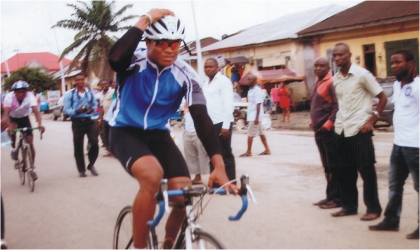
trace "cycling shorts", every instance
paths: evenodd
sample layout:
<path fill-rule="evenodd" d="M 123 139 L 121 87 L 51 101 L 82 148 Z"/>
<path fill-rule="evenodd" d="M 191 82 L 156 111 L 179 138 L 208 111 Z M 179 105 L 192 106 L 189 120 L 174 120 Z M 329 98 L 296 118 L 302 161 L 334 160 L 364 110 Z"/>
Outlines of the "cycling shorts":
<path fill-rule="evenodd" d="M 29 117 L 30 116 L 26 116 L 21 118 L 16 118 L 10 117 L 10 121 L 13 123 L 16 123 L 18 128 L 22 128 L 26 127 L 30 128 L 32 127 L 31 124 Z M 30 129 L 31 130 L 27 130 L 27 136 L 32 136 L 33 134 L 32 130 Z"/>
<path fill-rule="evenodd" d="M 129 174 L 132 175 L 131 168 L 133 163 L 140 158 L 147 155 L 152 155 L 156 157 L 163 169 L 164 173 L 164 178 L 169 179 L 183 176 L 190 178 L 190 175 L 185 161 L 178 147 L 177 147 L 168 130 L 144 130 L 139 128 L 129 127 L 110 127 L 109 141 L 110 149 L 114 156 L 118 159 Z"/>

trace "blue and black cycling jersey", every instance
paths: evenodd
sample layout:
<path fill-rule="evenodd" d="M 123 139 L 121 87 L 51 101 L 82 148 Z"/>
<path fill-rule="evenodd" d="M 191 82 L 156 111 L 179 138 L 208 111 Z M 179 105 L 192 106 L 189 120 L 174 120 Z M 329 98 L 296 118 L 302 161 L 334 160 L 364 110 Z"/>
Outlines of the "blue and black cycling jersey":
<path fill-rule="evenodd" d="M 109 59 L 110 64 L 113 70 L 117 72 L 117 82 L 116 93 L 117 97 L 112 117 L 109 122 L 110 126 L 115 127 L 134 127 L 146 130 L 167 130 L 167 124 L 169 119 L 176 111 L 179 107 L 183 98 L 185 98 L 187 102 L 196 127 L 197 133 L 204 145 L 210 157 L 216 153 L 220 153 L 220 149 L 217 141 L 217 136 L 213 131 L 211 119 L 208 117 L 205 98 L 198 80 L 198 76 L 194 69 L 183 60 L 178 58 L 171 66 L 165 68 L 160 72 L 155 64 L 147 58 L 147 51 L 137 49 L 138 43 L 141 41 L 143 33 L 140 29 L 132 27 L 118 40 L 110 50 Z"/>

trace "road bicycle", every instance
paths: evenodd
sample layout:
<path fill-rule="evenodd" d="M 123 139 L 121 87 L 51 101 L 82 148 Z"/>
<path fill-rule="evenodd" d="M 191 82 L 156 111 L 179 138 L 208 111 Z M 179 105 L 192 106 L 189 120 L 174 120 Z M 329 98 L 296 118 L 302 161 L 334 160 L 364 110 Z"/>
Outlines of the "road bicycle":
<path fill-rule="evenodd" d="M 20 181 L 23 186 L 25 183 L 25 175 L 27 175 L 27 181 L 31 192 L 33 192 L 35 187 L 34 172 L 34 165 L 32 152 L 30 147 L 31 147 L 27 140 L 27 134 L 29 130 L 33 130 L 40 129 L 37 127 L 32 128 L 28 127 L 24 127 L 22 128 L 18 128 L 13 130 L 14 133 L 18 133 L 18 140 L 16 148 L 12 152 L 12 157 L 15 161 L 14 165 L 16 170 L 18 170 Z M 42 140 L 42 133 L 41 138 Z"/>
<path fill-rule="evenodd" d="M 158 236 L 155 228 L 159 223 L 165 212 L 169 212 L 171 204 L 168 197 L 180 196 L 184 196 L 184 204 L 186 207 L 186 216 L 183 221 L 182 225 L 174 242 L 173 249 L 224 249 L 223 244 L 210 234 L 202 230 L 202 228 L 197 222 L 200 214 L 202 214 L 204 196 L 208 194 L 226 194 L 225 188 L 218 188 L 208 189 L 203 184 L 195 185 L 178 190 L 168 190 L 168 183 L 167 179 L 162 179 L 160 186 L 160 190 L 156 195 L 158 206 L 158 213 L 154 220 L 147 223 L 150 228 L 147 249 L 159 249 L 159 245 Z M 126 206 L 120 213 L 117 219 L 114 232 L 113 245 L 113 249 L 128 249 L 132 247 L 133 240 L 132 233 L 132 206 Z M 242 207 L 235 216 L 229 216 L 228 220 L 239 220 L 248 207 L 248 193 L 255 204 L 257 204 L 249 183 L 249 175 L 242 175 L 240 179 L 241 185 L 239 195 L 242 200 Z M 193 197 L 198 197 L 198 201 L 193 204 Z"/>

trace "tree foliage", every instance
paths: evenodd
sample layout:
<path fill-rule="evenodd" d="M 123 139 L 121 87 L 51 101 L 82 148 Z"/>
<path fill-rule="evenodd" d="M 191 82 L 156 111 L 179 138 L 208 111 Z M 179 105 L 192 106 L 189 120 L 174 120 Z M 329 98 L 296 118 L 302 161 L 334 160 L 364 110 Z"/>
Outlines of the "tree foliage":
<path fill-rule="evenodd" d="M 75 57 L 70 65 L 70 70 L 76 67 L 81 61 L 81 70 L 85 75 L 89 75 L 93 71 L 99 71 L 98 77 L 110 79 L 113 74 L 108 62 L 108 54 L 110 49 L 118 38 L 110 36 L 110 33 L 127 30 L 131 26 L 120 26 L 121 23 L 136 17 L 137 15 L 122 16 L 125 11 L 133 6 L 132 4 L 125 5 L 119 10 L 114 13 L 114 1 L 109 2 L 105 1 L 91 1 L 90 3 L 81 1 L 77 1 L 78 4 L 66 4 L 74 9 L 73 19 L 66 19 L 57 22 L 52 28 L 59 27 L 77 30 L 78 32 L 74 37 L 74 41 L 65 49 L 60 56 L 60 60 L 75 49 L 79 49 L 79 53 Z"/>
<path fill-rule="evenodd" d="M 37 93 L 49 90 L 57 90 L 58 86 L 57 82 L 51 75 L 42 73 L 39 68 L 33 68 L 23 67 L 12 73 L 5 81 L 3 87 L 4 90 L 11 90 L 13 84 L 18 80 L 22 80 L 26 81 L 29 85 L 29 90 L 33 91 L 34 89 Z"/>

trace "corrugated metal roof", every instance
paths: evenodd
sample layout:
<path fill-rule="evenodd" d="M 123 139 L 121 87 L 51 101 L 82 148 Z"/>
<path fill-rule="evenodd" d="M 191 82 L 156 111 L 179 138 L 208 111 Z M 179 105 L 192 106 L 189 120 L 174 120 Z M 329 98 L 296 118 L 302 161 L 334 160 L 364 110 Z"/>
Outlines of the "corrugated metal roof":
<path fill-rule="evenodd" d="M 298 32 L 299 36 L 303 36 L 307 34 L 322 33 L 322 31 L 327 31 L 333 29 L 376 23 L 380 24 L 383 21 L 399 18 L 409 18 L 410 16 L 414 18 L 419 16 L 419 1 L 365 1 L 333 16 L 325 20 L 303 30 Z"/>
<path fill-rule="evenodd" d="M 323 20 L 345 9 L 345 7 L 333 4 L 301 12 L 289 14 L 265 23 L 251 27 L 242 31 L 237 34 L 203 48 L 203 52 L 226 48 L 237 47 L 274 41 L 297 37 L 297 32 L 313 24 Z"/>

